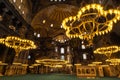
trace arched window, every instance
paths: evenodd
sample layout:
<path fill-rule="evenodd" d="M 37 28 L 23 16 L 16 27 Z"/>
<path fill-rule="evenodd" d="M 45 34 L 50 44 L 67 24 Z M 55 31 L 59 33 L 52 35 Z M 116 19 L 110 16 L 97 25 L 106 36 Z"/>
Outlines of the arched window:
<path fill-rule="evenodd" d="M 28 55 L 28 59 L 31 59 L 31 57 L 32 56 Z"/>
<path fill-rule="evenodd" d="M 63 55 L 61 55 L 61 60 L 65 60 L 65 56 Z"/>
<path fill-rule="evenodd" d="M 83 59 L 86 60 L 87 58 L 87 54 L 85 52 L 83 55 Z"/>
<path fill-rule="evenodd" d="M 70 46 L 67 46 L 67 52 L 70 52 Z"/>
<path fill-rule="evenodd" d="M 55 52 L 58 52 L 58 47 L 55 47 Z"/>
<path fill-rule="evenodd" d="M 60 49 L 60 53 L 63 54 L 64 54 L 65 51 L 63 47 Z"/>
<path fill-rule="evenodd" d="M 85 45 L 82 44 L 81 47 L 83 49 L 85 49 Z"/>

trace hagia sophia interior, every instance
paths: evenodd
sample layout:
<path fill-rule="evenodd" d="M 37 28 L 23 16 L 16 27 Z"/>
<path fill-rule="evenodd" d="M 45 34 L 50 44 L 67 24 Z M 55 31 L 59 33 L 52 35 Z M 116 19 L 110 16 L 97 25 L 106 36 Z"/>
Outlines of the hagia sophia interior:
<path fill-rule="evenodd" d="M 84 80 L 88 79 L 91 80 L 120 80 L 120 0 L 0 0 L 0 80 L 58 80 Z"/>

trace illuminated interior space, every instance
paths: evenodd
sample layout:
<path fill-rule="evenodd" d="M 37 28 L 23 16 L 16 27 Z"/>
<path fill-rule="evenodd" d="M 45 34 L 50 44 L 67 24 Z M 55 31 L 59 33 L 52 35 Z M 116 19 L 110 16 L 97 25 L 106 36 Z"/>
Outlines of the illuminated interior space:
<path fill-rule="evenodd" d="M 84 80 L 88 79 L 91 80 L 120 80 L 120 4 L 120 0 L 0 0 L 0 80 L 58 80 Z"/>

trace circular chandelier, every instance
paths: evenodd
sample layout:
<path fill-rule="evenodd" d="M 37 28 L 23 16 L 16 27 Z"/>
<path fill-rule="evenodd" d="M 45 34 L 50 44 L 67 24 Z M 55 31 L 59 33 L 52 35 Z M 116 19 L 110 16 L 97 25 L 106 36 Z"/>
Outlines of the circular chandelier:
<path fill-rule="evenodd" d="M 107 56 L 109 60 L 110 58 L 112 53 L 115 53 L 119 51 L 119 47 L 117 46 L 107 46 L 109 47 L 104 47 L 98 48 L 93 52 L 96 54 L 103 54 Z"/>
<path fill-rule="evenodd" d="M 35 49 L 36 47 L 34 44 L 34 42 L 30 40 L 24 39 L 19 38 L 19 37 L 10 36 L 5 39 L 5 45 L 8 47 L 13 48 L 15 48 L 13 49 L 18 48 L 22 50 Z"/>
<path fill-rule="evenodd" d="M 105 61 L 113 63 L 118 62 L 120 63 L 120 59 L 114 58 L 116 59 L 112 59 L 108 60 L 108 59 Z"/>
<path fill-rule="evenodd" d="M 120 59 L 114 58 L 116 59 L 107 59 L 106 62 L 110 62 L 110 65 L 119 65 L 120 63 Z"/>
<path fill-rule="evenodd" d="M 68 62 L 66 60 L 54 59 L 43 59 L 41 60 L 36 60 L 36 63 L 39 64 L 44 64 L 44 66 L 55 67 L 62 67 L 62 65 L 67 65 Z"/>
<path fill-rule="evenodd" d="M 71 38 L 73 38 L 77 37 L 81 39 L 91 40 L 96 35 L 104 35 L 104 34 L 109 32 L 111 31 L 113 26 L 113 22 L 116 23 L 118 19 L 119 21 L 120 19 L 120 11 L 118 10 L 113 9 L 107 10 L 105 11 L 101 5 L 97 4 L 90 4 L 88 5 L 87 5 L 79 10 L 77 15 L 75 16 L 71 16 L 67 18 L 64 19 L 62 23 L 63 28 L 66 30 L 66 35 Z"/>
<path fill-rule="evenodd" d="M 36 46 L 33 41 L 25 39 L 22 39 L 18 37 L 13 36 L 9 36 L 5 38 L 1 38 L 0 41 L 0 43 L 5 44 L 7 47 L 14 48 L 16 52 L 16 56 L 18 56 L 19 52 L 23 50 L 34 49 L 36 48 Z"/>

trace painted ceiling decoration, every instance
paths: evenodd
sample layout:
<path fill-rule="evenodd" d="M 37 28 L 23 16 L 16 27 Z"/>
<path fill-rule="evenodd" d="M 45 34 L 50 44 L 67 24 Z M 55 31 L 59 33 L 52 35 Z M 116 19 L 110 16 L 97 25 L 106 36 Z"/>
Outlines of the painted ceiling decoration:
<path fill-rule="evenodd" d="M 55 37 L 54 36 L 53 40 L 61 43 L 65 43 L 66 41 L 71 40 L 65 35 L 59 35 Z"/>
<path fill-rule="evenodd" d="M 53 37 L 54 33 L 56 35 L 63 33 L 64 35 L 64 31 L 61 26 L 62 20 L 67 17 L 72 16 L 77 14 L 78 9 L 79 8 L 71 5 L 63 4 L 56 4 L 58 5 L 53 5 L 42 10 L 38 12 L 34 18 L 33 19 L 31 24 L 32 26 L 35 30 L 37 32 L 41 34 L 41 37 L 45 36 L 45 35 L 46 34 L 46 36 L 50 37 Z M 52 35 L 47 35 L 46 33 L 50 33 Z M 44 32 L 42 31 L 45 31 L 45 33 Z"/>

